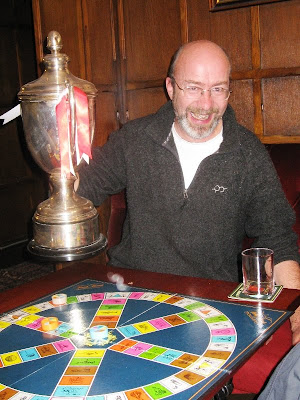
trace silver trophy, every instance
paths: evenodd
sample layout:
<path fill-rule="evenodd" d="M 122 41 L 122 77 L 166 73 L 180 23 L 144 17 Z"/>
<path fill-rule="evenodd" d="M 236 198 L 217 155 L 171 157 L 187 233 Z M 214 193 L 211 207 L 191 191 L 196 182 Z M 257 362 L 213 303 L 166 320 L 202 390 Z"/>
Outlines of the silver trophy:
<path fill-rule="evenodd" d="M 95 100 L 97 91 L 93 83 L 77 78 L 68 71 L 68 56 L 59 52 L 63 46 L 59 32 L 51 31 L 48 36 L 47 47 L 52 53 L 44 56 L 45 71 L 40 78 L 23 86 L 18 94 L 21 104 L 22 117 L 27 145 L 33 157 L 39 166 L 50 175 L 51 196 L 46 200 L 39 204 L 33 218 L 33 238 L 28 245 L 29 252 L 43 259 L 51 259 L 59 261 L 71 261 L 91 257 L 103 250 L 107 242 L 106 238 L 100 233 L 98 213 L 90 201 L 77 195 L 74 190 L 74 183 L 76 179 L 76 174 L 82 164 L 91 158 L 91 145 L 94 134 L 95 122 Z"/>

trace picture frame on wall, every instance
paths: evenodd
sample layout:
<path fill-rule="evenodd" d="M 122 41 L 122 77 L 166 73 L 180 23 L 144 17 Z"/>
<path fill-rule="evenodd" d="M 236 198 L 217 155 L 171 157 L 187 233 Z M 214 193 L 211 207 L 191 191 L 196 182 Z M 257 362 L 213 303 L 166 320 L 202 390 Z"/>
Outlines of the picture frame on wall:
<path fill-rule="evenodd" d="M 209 0 L 209 10 L 213 12 L 218 11 L 243 7 L 247 7 L 256 5 L 260 5 L 268 3 L 272 3 L 282 1 L 290 1 L 288 0 Z"/>

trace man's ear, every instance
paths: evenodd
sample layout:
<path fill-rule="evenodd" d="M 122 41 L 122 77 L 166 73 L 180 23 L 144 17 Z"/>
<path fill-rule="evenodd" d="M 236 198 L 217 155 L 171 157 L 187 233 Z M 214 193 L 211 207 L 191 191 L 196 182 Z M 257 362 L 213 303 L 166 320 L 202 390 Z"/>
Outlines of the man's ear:
<path fill-rule="evenodd" d="M 171 100 L 173 99 L 174 89 L 172 79 L 169 77 L 167 77 L 166 80 L 166 88 L 169 96 Z"/>

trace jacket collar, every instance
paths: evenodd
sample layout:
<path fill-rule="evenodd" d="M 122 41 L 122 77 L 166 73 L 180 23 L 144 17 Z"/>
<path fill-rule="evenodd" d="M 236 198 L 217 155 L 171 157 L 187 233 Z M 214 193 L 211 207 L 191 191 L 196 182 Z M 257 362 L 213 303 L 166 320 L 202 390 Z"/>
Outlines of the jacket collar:
<path fill-rule="evenodd" d="M 169 101 L 159 109 L 155 115 L 155 117 L 145 129 L 145 133 L 151 136 L 153 140 L 161 145 L 166 146 L 170 149 L 175 149 L 175 146 L 171 132 L 172 125 L 174 121 L 175 115 L 171 101 Z M 240 141 L 238 133 L 239 125 L 236 120 L 233 108 L 229 104 L 223 116 L 223 141 L 218 152 L 220 153 L 227 152 L 231 152 L 238 149 L 240 145 Z"/>

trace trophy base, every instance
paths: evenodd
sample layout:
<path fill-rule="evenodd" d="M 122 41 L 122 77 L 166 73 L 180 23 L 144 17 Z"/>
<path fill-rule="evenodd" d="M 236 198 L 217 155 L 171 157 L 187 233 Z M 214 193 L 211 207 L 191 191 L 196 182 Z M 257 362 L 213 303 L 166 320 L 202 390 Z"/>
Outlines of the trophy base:
<path fill-rule="evenodd" d="M 78 247 L 68 248 L 48 248 L 37 244 L 33 238 L 28 244 L 27 249 L 30 254 L 41 260 L 46 261 L 71 261 L 80 260 L 95 256 L 99 253 L 104 250 L 107 244 L 107 240 L 104 235 L 100 234 L 99 238 L 94 242 L 88 245 Z"/>

